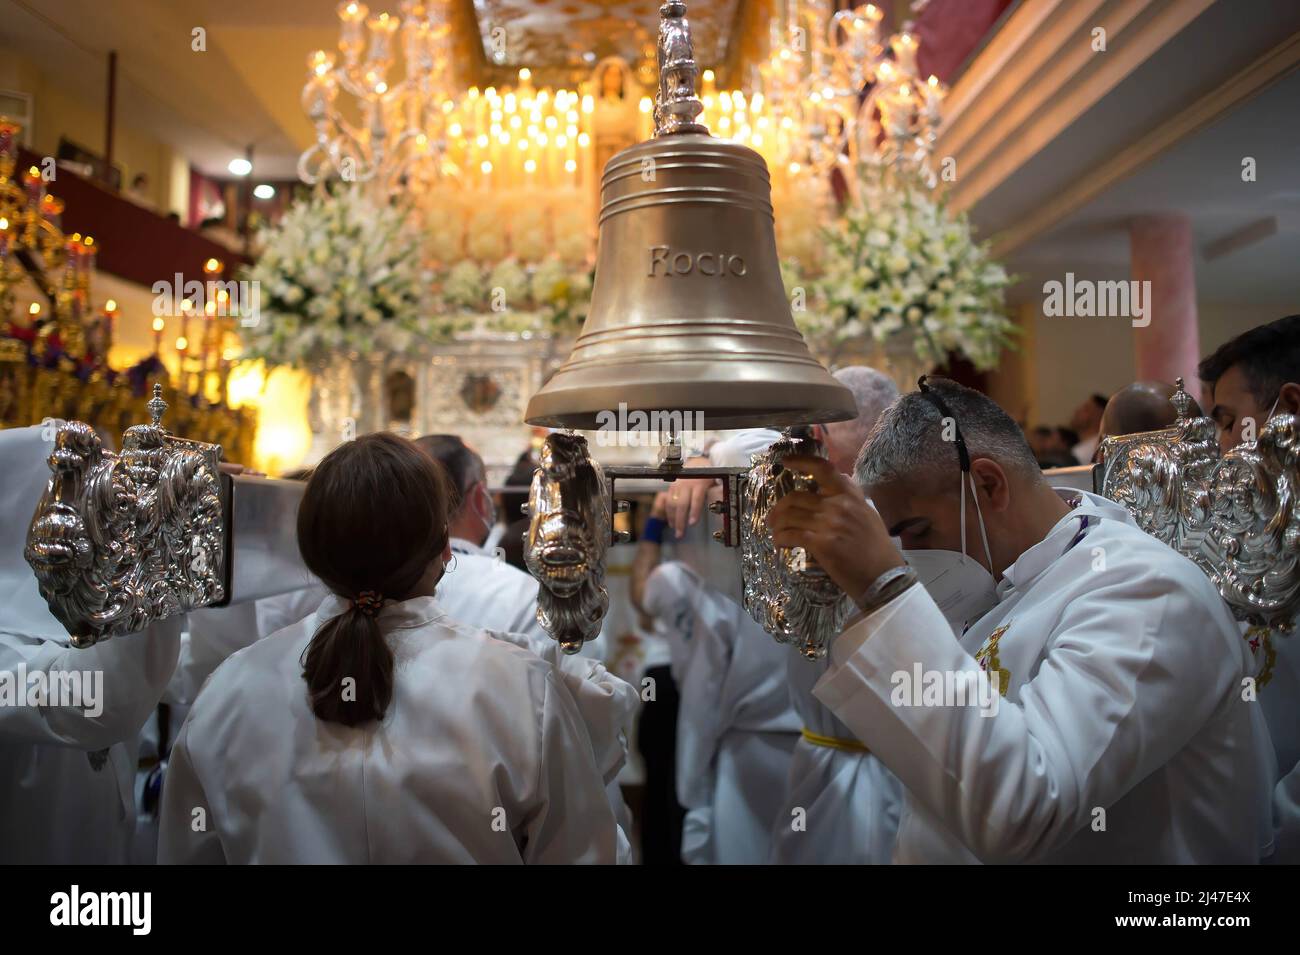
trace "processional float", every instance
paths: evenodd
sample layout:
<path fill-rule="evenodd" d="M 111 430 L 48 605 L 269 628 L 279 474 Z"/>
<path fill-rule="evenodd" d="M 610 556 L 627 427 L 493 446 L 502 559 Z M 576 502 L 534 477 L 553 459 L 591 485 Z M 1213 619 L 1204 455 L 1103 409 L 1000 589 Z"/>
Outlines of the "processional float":
<path fill-rule="evenodd" d="M 812 482 L 781 463 L 790 454 L 822 453 L 816 441 L 790 430 L 745 467 L 685 469 L 676 421 L 707 419 L 709 428 L 787 427 L 854 418 L 854 398 L 811 355 L 793 321 L 779 276 L 767 166 L 757 152 L 713 137 L 697 121 L 701 111 L 685 3 L 671 0 L 660 7 L 655 137 L 611 158 L 602 178 L 599 251 L 590 314 L 568 360 L 528 404 L 527 422 L 560 429 L 546 438 L 529 493 L 526 562 L 540 582 L 538 620 L 568 653 L 597 635 L 609 601 L 603 584 L 608 547 L 624 538 L 613 529 L 613 515 L 628 506 L 615 496 L 619 479 L 719 478 L 723 497 L 710 508 L 722 516 L 721 545 L 741 548 L 743 603 L 763 628 L 810 659 L 819 658 L 851 608 L 846 597 L 800 548 L 775 548 L 765 517 L 779 497 Z M 305 586 L 309 579 L 298 555 L 293 524 L 302 484 L 221 473 L 221 447 L 174 437 L 160 423 L 165 407 L 155 391 L 151 423 L 128 429 L 120 456 L 105 450 L 91 427 L 72 421 L 58 430 L 49 483 L 29 528 L 27 555 L 48 605 L 78 646 L 141 629 L 149 622 L 191 609 L 269 596 Z M 1128 507 L 1141 527 L 1201 565 L 1238 617 L 1262 632 L 1291 629 L 1300 599 L 1300 458 L 1294 417 L 1277 415 L 1249 442 L 1220 457 L 1211 419 L 1193 416 L 1180 380 L 1177 423 L 1170 429 L 1103 441 L 1100 466 L 1072 477 Z M 630 408 L 666 425 L 657 466 L 600 468 L 577 430 L 597 428 L 599 414 Z"/>

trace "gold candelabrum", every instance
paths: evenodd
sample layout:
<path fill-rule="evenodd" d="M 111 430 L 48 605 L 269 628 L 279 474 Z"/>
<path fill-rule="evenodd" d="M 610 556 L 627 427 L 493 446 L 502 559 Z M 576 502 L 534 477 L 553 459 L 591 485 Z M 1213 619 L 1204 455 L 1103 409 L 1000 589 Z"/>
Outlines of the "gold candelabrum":
<path fill-rule="evenodd" d="M 201 323 L 200 355 L 186 363 L 186 348 L 178 348 L 178 375 L 173 382 L 161 357 L 159 318 L 155 322 L 155 356 L 131 370 L 113 370 L 108 361 L 119 316 L 118 304 L 110 298 L 100 310 L 92 307 L 92 282 L 97 254 L 95 239 L 76 233 L 66 236 L 60 227 L 64 201 L 45 193 L 46 171 L 34 166 L 17 173 L 17 145 L 21 125 L 0 116 L 0 427 L 15 427 L 74 419 L 89 423 L 107 435 L 118 435 L 130 424 L 148 379 L 159 379 L 175 420 L 185 434 L 226 447 L 228 461 L 251 462 L 256 419 L 252 409 L 231 409 L 223 403 L 233 355 L 222 346 L 234 328 L 218 298 L 206 303 Z M 33 302 L 25 316 L 15 314 L 15 289 L 30 279 L 49 307 Z M 220 272 L 222 264 L 210 259 L 205 272 Z"/>

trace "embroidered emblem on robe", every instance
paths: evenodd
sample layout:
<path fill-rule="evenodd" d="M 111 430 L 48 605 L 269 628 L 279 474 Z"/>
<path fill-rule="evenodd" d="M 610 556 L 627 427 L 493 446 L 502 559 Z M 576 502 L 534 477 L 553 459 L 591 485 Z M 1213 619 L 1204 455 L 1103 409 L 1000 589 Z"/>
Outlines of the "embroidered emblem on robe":
<path fill-rule="evenodd" d="M 985 673 L 997 673 L 999 681 L 999 691 L 1001 696 L 1006 697 L 1011 681 L 1011 673 L 1006 669 L 1001 667 L 998 650 L 998 646 L 1000 639 L 1009 628 L 1009 623 L 1000 626 L 992 632 L 975 655 L 975 659 Z"/>
<path fill-rule="evenodd" d="M 1256 679 L 1256 687 L 1261 690 L 1271 680 L 1276 662 L 1276 652 L 1271 639 L 1272 627 L 1260 625 L 1255 625 L 1247 628 L 1244 637 L 1247 641 L 1253 656 L 1259 658 L 1261 647 L 1263 651 L 1263 660 Z"/>

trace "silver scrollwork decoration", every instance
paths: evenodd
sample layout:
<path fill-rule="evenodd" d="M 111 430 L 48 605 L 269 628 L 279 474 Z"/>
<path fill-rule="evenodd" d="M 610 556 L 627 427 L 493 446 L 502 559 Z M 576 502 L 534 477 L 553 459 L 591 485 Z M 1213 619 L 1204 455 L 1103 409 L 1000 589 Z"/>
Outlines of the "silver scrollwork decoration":
<path fill-rule="evenodd" d="M 1291 629 L 1300 601 L 1300 441 L 1296 417 L 1280 413 L 1264 424 L 1255 441 L 1243 443 L 1220 456 L 1213 420 L 1189 414 L 1192 402 L 1179 381 L 1172 400 L 1179 415 L 1174 425 L 1164 430 L 1106 439 L 1101 446 L 1101 493 L 1127 507 L 1139 526 L 1199 564 L 1238 618 L 1254 625 Z"/>
<path fill-rule="evenodd" d="M 526 566 L 539 582 L 537 619 L 567 654 L 577 653 L 585 641 L 597 637 L 610 601 L 604 586 L 608 548 L 611 540 L 609 504 L 601 467 L 589 457 L 586 438 L 570 432 L 556 432 L 547 437 L 540 451 L 540 466 L 535 472 L 530 489 L 528 507 L 530 522 L 524 540 Z"/>
<path fill-rule="evenodd" d="M 225 494 L 219 470 L 221 446 L 175 438 L 160 423 L 166 405 L 156 384 L 149 406 L 152 422 L 127 429 L 120 455 L 106 450 L 95 430 L 83 422 L 71 421 L 60 428 L 48 463 L 52 474 L 29 526 L 25 555 L 51 612 L 68 629 L 74 647 L 88 647 L 102 639 L 139 631 L 151 622 L 224 600 L 226 595 Z"/>
<path fill-rule="evenodd" d="M 813 661 L 823 657 L 831 640 L 840 630 L 851 609 L 851 601 L 820 566 L 801 548 L 777 548 L 766 520 L 771 507 L 787 493 L 807 487 L 810 479 L 782 466 L 785 456 L 796 454 L 826 456 L 822 445 L 814 439 L 786 435 L 755 456 L 741 501 L 740 532 L 744 606 L 756 622 L 781 643 L 791 643 L 803 657 Z"/>

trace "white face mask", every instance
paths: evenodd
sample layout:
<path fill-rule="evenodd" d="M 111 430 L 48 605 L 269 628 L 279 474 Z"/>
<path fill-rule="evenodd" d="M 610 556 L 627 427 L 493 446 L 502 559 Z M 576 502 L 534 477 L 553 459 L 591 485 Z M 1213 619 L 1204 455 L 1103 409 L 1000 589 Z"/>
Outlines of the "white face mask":
<path fill-rule="evenodd" d="M 494 523 L 491 528 L 482 546 L 484 551 L 494 554 L 506 530 L 505 525 L 498 523 Z"/>
<path fill-rule="evenodd" d="M 504 532 L 504 527 L 498 528 L 495 502 L 486 486 L 480 483 L 479 487 L 487 502 L 487 511 L 491 517 L 484 518 L 479 511 L 475 510 L 475 515 L 484 526 L 486 536 L 484 542 L 481 546 L 486 550 L 491 551 Z"/>
<path fill-rule="evenodd" d="M 960 635 L 966 626 L 990 610 L 998 601 L 995 581 L 991 572 L 979 562 L 965 553 L 965 496 L 968 480 L 970 492 L 974 500 L 986 557 L 991 568 L 992 561 L 986 533 L 972 476 L 962 472 L 961 517 L 962 552 L 939 549 L 902 550 L 903 556 L 916 572 L 920 582 L 930 594 L 956 634 Z"/>

